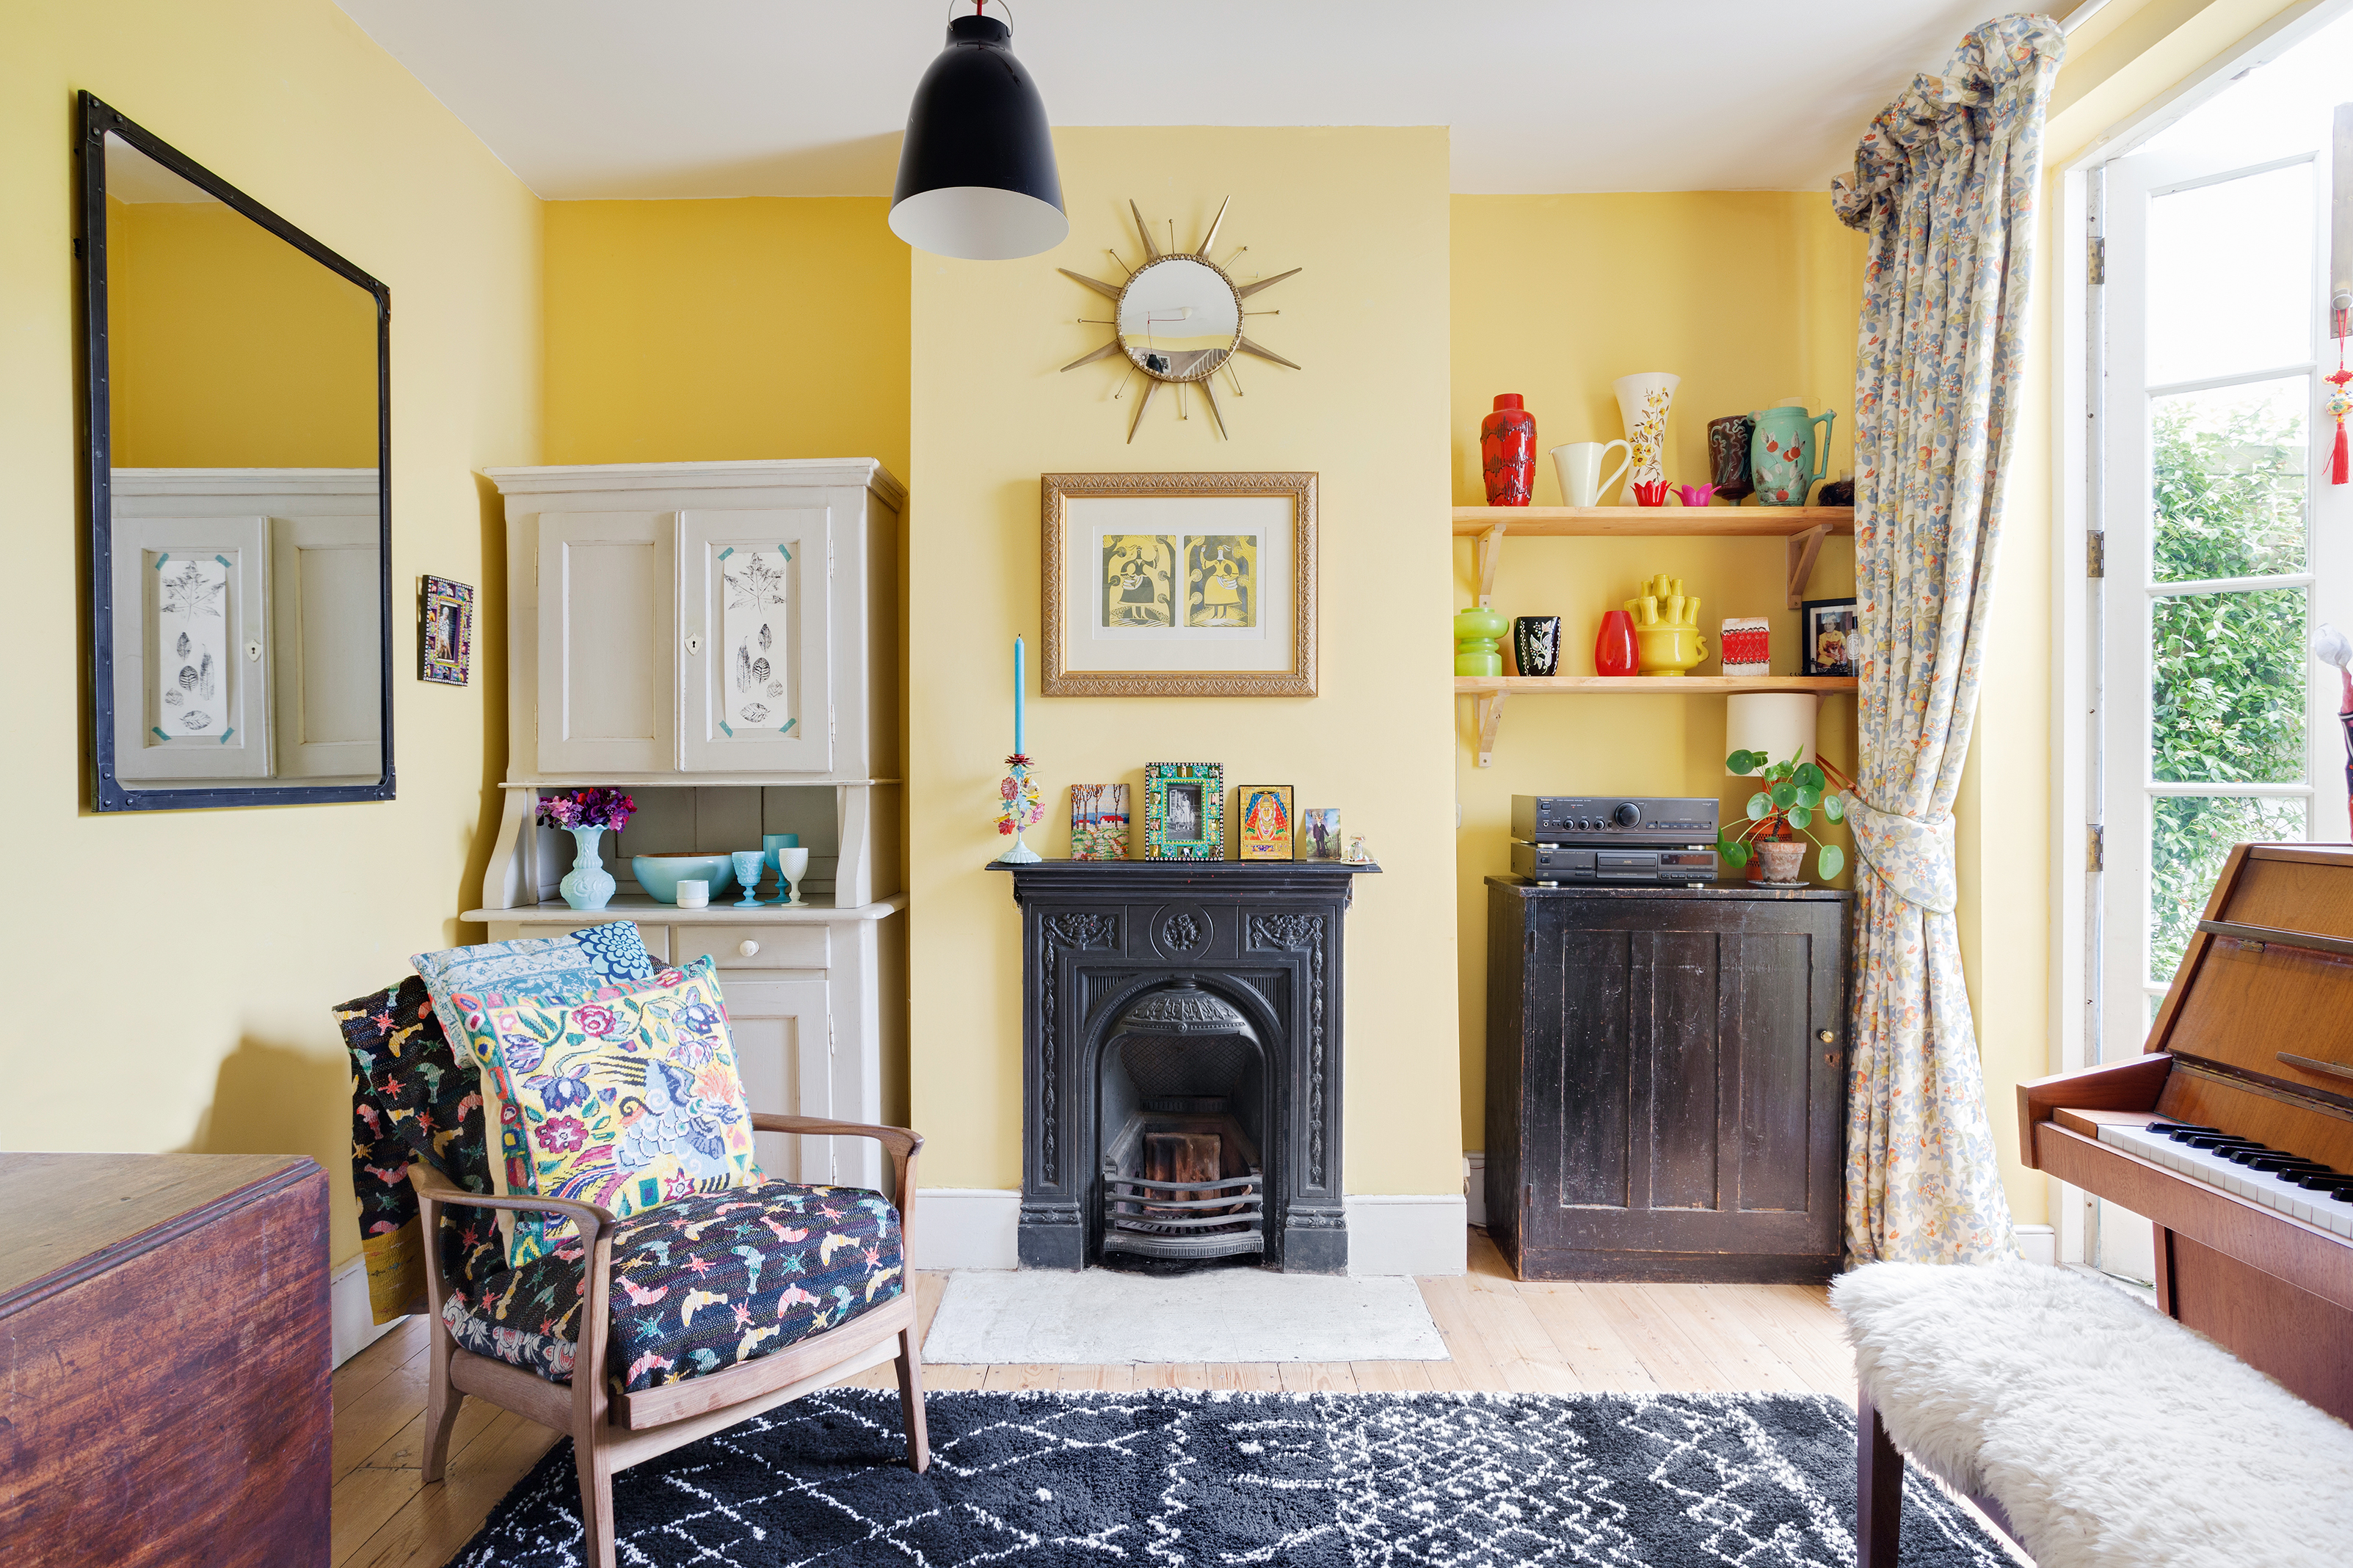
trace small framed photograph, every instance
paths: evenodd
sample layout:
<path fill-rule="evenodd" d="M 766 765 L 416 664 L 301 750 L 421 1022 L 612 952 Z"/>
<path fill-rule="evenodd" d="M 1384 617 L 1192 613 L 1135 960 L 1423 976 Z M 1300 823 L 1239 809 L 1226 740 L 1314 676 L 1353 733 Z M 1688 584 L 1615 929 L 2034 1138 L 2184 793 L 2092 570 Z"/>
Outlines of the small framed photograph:
<path fill-rule="evenodd" d="M 1809 676 L 1852 677 L 1856 674 L 1856 645 L 1859 622 L 1854 597 L 1803 601 L 1800 619 L 1801 674 Z"/>
<path fill-rule="evenodd" d="M 1238 860 L 1291 860 L 1295 858 L 1293 786 L 1281 785 L 1240 786 L 1236 792 Z"/>
<path fill-rule="evenodd" d="M 1045 696 L 1314 696 L 1316 692 L 1316 475 L 1308 471 L 1131 474 L 1046 474 L 1041 477 L 1044 659 L 1040 686 Z"/>
<path fill-rule="evenodd" d="M 426 574 L 419 579 L 419 679 L 426 681 L 458 686 L 466 686 L 470 679 L 475 589 L 470 585 Z"/>
<path fill-rule="evenodd" d="M 1074 860 L 1126 860 L 1129 837 L 1128 786 L 1124 784 L 1071 785 L 1071 858 Z"/>
<path fill-rule="evenodd" d="M 1151 763 L 1145 768 L 1145 860 L 1218 859 L 1224 858 L 1224 793 L 1221 764 Z"/>
<path fill-rule="evenodd" d="M 1346 850 L 1342 830 L 1341 811 L 1337 808 L 1304 808 L 1300 813 L 1297 858 L 1306 861 L 1340 862 L 1346 860 Z"/>

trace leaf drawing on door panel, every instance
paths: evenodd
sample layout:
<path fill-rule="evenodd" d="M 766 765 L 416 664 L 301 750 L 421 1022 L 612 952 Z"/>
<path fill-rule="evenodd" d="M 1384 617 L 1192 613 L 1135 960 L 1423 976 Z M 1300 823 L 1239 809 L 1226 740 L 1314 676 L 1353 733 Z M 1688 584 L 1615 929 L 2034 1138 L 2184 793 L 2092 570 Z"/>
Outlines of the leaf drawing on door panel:
<path fill-rule="evenodd" d="M 735 683 L 739 691 L 752 690 L 752 665 L 748 647 L 740 644 L 735 650 Z"/>
<path fill-rule="evenodd" d="M 760 627 L 757 637 L 758 645 L 764 654 L 772 647 L 772 635 L 770 626 L 764 621 Z"/>
<path fill-rule="evenodd" d="M 189 657 L 192 649 L 191 638 L 184 630 L 177 637 L 176 655 L 184 659 Z"/>
<path fill-rule="evenodd" d="M 166 593 L 165 614 L 219 616 L 226 586 L 225 576 L 210 577 L 191 560 L 177 575 L 164 579 L 164 585 Z"/>
<path fill-rule="evenodd" d="M 771 668 L 767 659 L 764 658 L 751 661 L 751 673 L 754 685 L 765 686 L 769 682 L 771 675 Z"/>
<path fill-rule="evenodd" d="M 202 656 L 197 679 L 197 690 L 199 695 L 208 700 L 216 695 L 216 679 L 212 654 L 208 651 Z"/>
<path fill-rule="evenodd" d="M 783 603 L 782 588 L 783 574 L 779 567 L 771 565 L 754 553 L 749 557 L 742 573 L 723 573 L 730 593 L 730 608 L 753 607 Z"/>
<path fill-rule="evenodd" d="M 742 710 L 742 717 L 747 721 L 754 724 L 764 724 L 769 717 L 769 711 L 764 705 L 755 701 L 744 707 Z"/>

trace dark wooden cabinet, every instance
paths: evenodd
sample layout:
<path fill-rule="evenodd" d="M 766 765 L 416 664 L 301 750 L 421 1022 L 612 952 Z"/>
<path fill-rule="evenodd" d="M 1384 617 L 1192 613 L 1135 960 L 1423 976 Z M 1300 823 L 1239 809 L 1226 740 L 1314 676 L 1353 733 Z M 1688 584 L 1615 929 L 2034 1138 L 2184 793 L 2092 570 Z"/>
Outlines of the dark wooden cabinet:
<path fill-rule="evenodd" d="M 137 1568 L 195 1563 L 280 1568 L 328 1563 L 332 1425 L 326 1175 L 309 1158 L 234 1155 L 0 1154 L 0 1368 L 7 1376 L 0 1414 L 0 1559 L 15 1568 Z"/>
<path fill-rule="evenodd" d="M 1490 877 L 1486 1200 L 1489 1233 L 1524 1279 L 1816 1282 L 1839 1266 L 1846 1059 L 1843 1005 L 1849 894 L 1828 889 L 1775 889 L 1732 882 L 1702 889 L 1548 887 Z"/>

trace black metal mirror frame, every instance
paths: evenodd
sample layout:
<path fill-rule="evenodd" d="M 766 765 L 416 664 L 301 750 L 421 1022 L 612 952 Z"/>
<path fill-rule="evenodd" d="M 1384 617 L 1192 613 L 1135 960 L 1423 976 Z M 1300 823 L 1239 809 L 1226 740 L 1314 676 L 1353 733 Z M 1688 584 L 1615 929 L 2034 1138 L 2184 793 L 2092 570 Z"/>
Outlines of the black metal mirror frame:
<path fill-rule="evenodd" d="M 389 425 L 389 288 L 87 92 L 79 95 L 80 236 L 77 242 L 84 310 L 85 411 L 90 512 L 90 652 L 95 805 L 98 811 L 161 810 L 393 799 L 395 794 L 393 700 Z M 116 780 L 111 556 L 112 541 L 111 384 L 107 279 L 105 136 L 111 133 L 372 295 L 375 301 L 377 344 L 381 775 L 370 784 L 234 785 L 178 788 L 127 788 Z"/>

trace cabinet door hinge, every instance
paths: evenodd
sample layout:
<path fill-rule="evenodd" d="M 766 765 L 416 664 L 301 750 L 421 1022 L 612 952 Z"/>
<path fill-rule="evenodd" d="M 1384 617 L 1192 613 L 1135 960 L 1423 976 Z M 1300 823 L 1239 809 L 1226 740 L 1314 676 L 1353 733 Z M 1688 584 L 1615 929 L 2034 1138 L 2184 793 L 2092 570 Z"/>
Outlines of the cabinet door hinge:
<path fill-rule="evenodd" d="M 2086 576 L 2092 579 L 2100 579 L 2105 577 L 2105 531 L 2092 531 L 2087 533 Z"/>
<path fill-rule="evenodd" d="M 2087 853 L 2086 870 L 2092 872 L 2100 872 L 2104 870 L 2104 826 L 2093 825 L 2087 828 Z"/>
<path fill-rule="evenodd" d="M 2087 259 L 2087 282 L 2092 285 L 2103 285 L 2105 280 L 2105 243 L 2104 236 L 2094 236 L 2089 238 Z"/>

